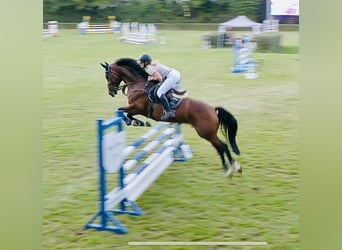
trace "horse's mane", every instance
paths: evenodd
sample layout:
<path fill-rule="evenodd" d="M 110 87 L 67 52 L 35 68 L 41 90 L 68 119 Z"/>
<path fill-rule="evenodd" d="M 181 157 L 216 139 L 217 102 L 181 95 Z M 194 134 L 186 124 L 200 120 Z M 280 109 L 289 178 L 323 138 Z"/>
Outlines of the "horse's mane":
<path fill-rule="evenodd" d="M 116 59 L 115 64 L 121 67 L 124 67 L 131 71 L 133 74 L 138 75 L 142 77 L 146 80 L 147 80 L 148 74 L 144 69 L 140 67 L 140 66 L 137 62 L 137 61 L 131 58 L 121 58 L 117 60 Z"/>

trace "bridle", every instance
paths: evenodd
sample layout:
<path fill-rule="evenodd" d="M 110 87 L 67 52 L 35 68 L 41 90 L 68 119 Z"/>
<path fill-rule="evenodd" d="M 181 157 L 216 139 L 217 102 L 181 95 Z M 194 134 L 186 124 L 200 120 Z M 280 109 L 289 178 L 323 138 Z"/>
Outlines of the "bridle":
<path fill-rule="evenodd" d="M 117 93 L 118 91 L 122 89 L 123 94 L 124 93 L 124 89 L 128 86 L 126 84 L 121 86 L 112 86 L 114 85 L 111 80 L 111 76 L 112 76 L 110 69 L 110 63 L 109 65 L 106 61 L 105 63 L 100 63 L 100 64 L 105 70 L 105 77 L 107 80 L 108 84 L 111 84 L 113 89 L 110 95 L 114 97 Z"/>
<path fill-rule="evenodd" d="M 112 76 L 110 69 L 110 63 L 109 65 L 106 61 L 104 64 L 102 63 L 99 64 L 104 68 L 105 68 L 105 77 L 107 80 L 108 84 L 111 84 L 112 86 L 113 91 L 111 92 L 114 92 L 109 94 L 114 97 L 117 93 L 120 89 L 121 90 L 123 95 L 127 96 L 127 93 L 125 93 L 126 88 L 130 85 L 135 84 L 135 82 L 124 82 L 124 84 L 119 86 L 113 86 L 114 85 L 111 80 L 111 76 Z M 145 84 L 145 88 L 143 89 L 137 89 L 133 91 L 141 91 L 146 92 L 146 88 L 147 84 Z"/>

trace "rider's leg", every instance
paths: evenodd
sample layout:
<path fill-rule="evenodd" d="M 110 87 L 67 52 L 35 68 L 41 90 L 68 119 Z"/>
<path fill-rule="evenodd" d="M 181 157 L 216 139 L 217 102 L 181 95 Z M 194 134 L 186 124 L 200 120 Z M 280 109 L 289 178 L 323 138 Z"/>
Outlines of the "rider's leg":
<path fill-rule="evenodd" d="M 180 73 L 176 70 L 173 69 L 167 76 L 167 77 L 164 81 L 160 86 L 157 92 L 157 96 L 158 96 L 165 111 L 165 115 L 160 118 L 163 120 L 167 120 L 167 119 L 175 117 L 174 111 L 171 109 L 168 100 L 165 95 L 171 88 L 178 88 L 180 81 Z"/>
<path fill-rule="evenodd" d="M 171 118 L 175 117 L 175 115 L 173 111 L 170 106 L 169 102 L 166 96 L 164 95 L 166 94 L 162 94 L 159 98 L 162 105 L 165 111 L 164 115 L 161 118 L 161 120 L 167 120 Z"/>
<path fill-rule="evenodd" d="M 165 94 L 174 86 L 174 79 L 171 77 L 166 78 L 159 88 L 157 92 L 157 95 L 164 109 L 164 114 L 161 118 L 161 120 L 166 120 L 175 117 L 175 115 L 173 111 L 170 106 L 169 102 Z"/>

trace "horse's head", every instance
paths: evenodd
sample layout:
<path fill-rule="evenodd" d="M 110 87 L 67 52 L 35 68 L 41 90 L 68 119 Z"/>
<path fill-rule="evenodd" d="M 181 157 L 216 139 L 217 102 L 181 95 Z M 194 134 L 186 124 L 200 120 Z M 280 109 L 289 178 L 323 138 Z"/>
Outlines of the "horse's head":
<path fill-rule="evenodd" d="M 107 82 L 108 94 L 113 97 L 116 95 L 118 90 L 120 90 L 120 89 L 119 85 L 122 80 L 120 76 L 118 74 L 112 73 L 111 69 L 111 65 L 106 62 L 104 63 L 100 63 L 101 65 L 105 70 L 105 77 L 107 80 Z"/>
<path fill-rule="evenodd" d="M 137 83 L 146 82 L 148 75 L 145 70 L 140 67 L 136 60 L 128 58 L 122 58 L 111 64 L 105 63 L 101 63 L 101 65 L 105 70 L 105 76 L 107 80 L 108 94 L 114 97 L 117 93 L 118 89 L 119 90 L 123 88 L 119 86 L 121 81 L 123 80 L 128 87 Z"/>

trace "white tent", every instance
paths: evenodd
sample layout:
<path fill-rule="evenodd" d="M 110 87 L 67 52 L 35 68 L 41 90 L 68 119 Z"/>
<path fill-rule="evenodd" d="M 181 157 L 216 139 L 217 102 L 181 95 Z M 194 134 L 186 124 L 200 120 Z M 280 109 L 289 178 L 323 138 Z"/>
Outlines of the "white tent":
<path fill-rule="evenodd" d="M 252 29 L 254 33 L 259 32 L 263 24 L 255 22 L 251 20 L 246 16 L 239 16 L 235 18 L 234 18 L 219 25 L 219 32 L 223 32 L 226 30 L 228 30 L 234 28 L 252 28 Z"/>

